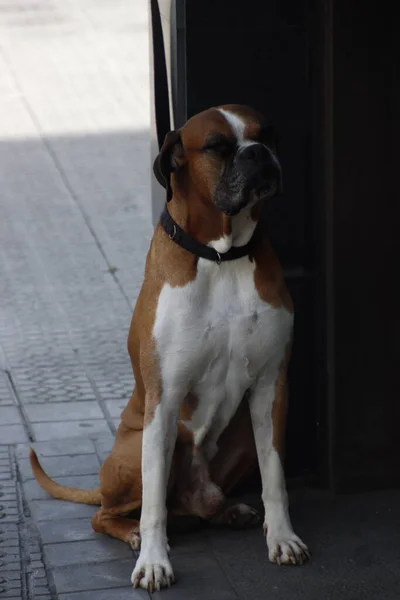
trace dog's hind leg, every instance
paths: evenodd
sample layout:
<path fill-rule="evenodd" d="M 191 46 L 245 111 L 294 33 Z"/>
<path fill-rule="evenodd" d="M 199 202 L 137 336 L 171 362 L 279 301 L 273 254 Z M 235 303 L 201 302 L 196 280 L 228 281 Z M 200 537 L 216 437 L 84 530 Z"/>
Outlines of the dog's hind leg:
<path fill-rule="evenodd" d="M 218 451 L 210 463 L 210 475 L 213 482 L 220 487 L 225 496 L 229 494 L 253 475 L 257 468 L 257 455 L 248 401 L 245 397 L 227 427 L 218 440 Z M 248 527 L 260 523 L 261 518 L 259 512 L 253 507 L 242 503 L 225 506 L 223 510 L 212 516 L 210 522 L 214 525 L 226 526 L 236 528 Z"/>
<path fill-rule="evenodd" d="M 140 545 L 140 534 L 139 521 L 124 517 L 112 514 L 111 512 L 103 509 L 100 509 L 92 518 L 92 526 L 94 530 L 99 533 L 104 533 L 127 543 L 135 550 L 139 549 Z"/>
<path fill-rule="evenodd" d="M 142 431 L 133 429 L 121 424 L 118 429 L 113 449 L 102 466 L 99 474 L 102 503 L 101 509 L 92 517 L 92 527 L 96 532 L 104 533 L 128 543 L 134 550 L 140 546 L 139 522 L 126 517 L 130 512 L 140 509 L 142 488 L 141 481 L 141 459 Z"/>

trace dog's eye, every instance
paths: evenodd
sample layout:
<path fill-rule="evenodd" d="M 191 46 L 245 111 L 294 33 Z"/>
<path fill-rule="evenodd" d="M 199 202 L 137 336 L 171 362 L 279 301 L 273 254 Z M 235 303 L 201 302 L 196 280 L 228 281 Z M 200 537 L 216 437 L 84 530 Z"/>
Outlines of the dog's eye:
<path fill-rule="evenodd" d="M 232 153 L 234 149 L 234 145 L 229 142 L 220 141 L 218 142 L 212 142 L 205 145 L 202 149 L 203 152 L 210 152 L 219 154 L 224 155 L 228 155 Z"/>

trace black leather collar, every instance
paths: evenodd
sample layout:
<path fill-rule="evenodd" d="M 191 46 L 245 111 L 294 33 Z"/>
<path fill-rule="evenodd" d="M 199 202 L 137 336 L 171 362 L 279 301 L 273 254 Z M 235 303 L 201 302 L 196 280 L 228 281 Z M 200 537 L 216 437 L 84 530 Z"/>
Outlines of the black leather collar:
<path fill-rule="evenodd" d="M 231 247 L 226 253 L 218 253 L 215 249 L 196 240 L 187 233 L 174 221 L 169 212 L 166 204 L 160 218 L 160 222 L 163 228 L 170 238 L 177 244 L 194 255 L 220 264 L 226 261 L 236 260 L 249 254 L 254 244 L 255 239 L 259 237 L 261 228 L 258 223 L 251 238 L 248 243 L 243 246 L 235 247 Z"/>

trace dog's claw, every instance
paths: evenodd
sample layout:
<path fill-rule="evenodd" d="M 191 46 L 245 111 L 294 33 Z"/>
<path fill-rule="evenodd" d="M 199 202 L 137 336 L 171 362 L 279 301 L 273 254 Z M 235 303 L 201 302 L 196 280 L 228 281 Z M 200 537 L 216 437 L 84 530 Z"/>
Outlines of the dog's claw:
<path fill-rule="evenodd" d="M 303 549 L 303 553 L 304 553 L 307 559 L 311 560 L 311 554 L 308 549 L 301 548 Z"/>
<path fill-rule="evenodd" d="M 165 587 L 170 587 L 174 580 L 172 568 L 167 558 L 158 556 L 156 560 L 150 560 L 146 557 L 142 562 L 139 557 L 137 566 L 132 573 L 131 579 L 134 588 L 140 587 L 147 590 L 150 594 L 160 590 Z"/>
<path fill-rule="evenodd" d="M 292 532 L 289 532 L 284 535 L 272 536 L 267 537 L 267 543 L 269 550 L 269 560 L 279 565 L 303 565 L 310 556 L 307 546 Z"/>

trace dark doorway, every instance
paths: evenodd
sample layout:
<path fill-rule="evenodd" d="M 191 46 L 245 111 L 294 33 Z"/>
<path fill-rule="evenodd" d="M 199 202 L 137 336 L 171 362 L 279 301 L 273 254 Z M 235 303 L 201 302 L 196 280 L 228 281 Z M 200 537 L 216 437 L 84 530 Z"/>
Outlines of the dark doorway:
<path fill-rule="evenodd" d="M 212 0 L 177 2 L 174 3 L 176 34 L 172 41 L 173 88 L 175 127 L 179 127 L 192 115 L 211 106 L 227 103 L 241 103 L 250 105 L 262 112 L 278 133 L 279 151 L 284 171 L 284 195 L 269 206 L 264 217 L 265 226 L 274 247 L 284 267 L 287 279 L 295 304 L 295 332 L 293 353 L 290 370 L 290 407 L 288 423 L 287 472 L 289 477 L 308 477 L 316 474 L 317 405 L 314 375 L 315 333 L 315 318 L 313 285 L 315 245 L 311 172 L 312 167 L 311 144 L 312 127 L 309 52 L 310 42 L 308 4 L 305 0 L 293 2 L 250 0 L 245 3 L 231 2 L 227 11 L 225 2 Z"/>

